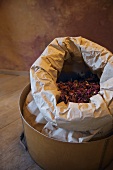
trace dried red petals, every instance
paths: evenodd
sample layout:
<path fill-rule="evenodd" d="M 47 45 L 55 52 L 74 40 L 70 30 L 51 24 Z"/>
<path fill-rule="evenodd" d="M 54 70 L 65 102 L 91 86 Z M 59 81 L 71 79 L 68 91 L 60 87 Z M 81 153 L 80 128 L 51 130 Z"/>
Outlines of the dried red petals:
<path fill-rule="evenodd" d="M 95 95 L 99 92 L 100 88 L 99 82 L 94 80 L 90 77 L 91 78 L 86 78 L 86 80 L 74 80 L 73 82 L 71 81 L 65 82 L 61 82 L 57 83 L 58 88 L 61 92 L 61 93 L 58 103 L 63 101 L 67 104 L 68 102 L 83 103 L 89 103 L 90 99 L 93 95 Z"/>

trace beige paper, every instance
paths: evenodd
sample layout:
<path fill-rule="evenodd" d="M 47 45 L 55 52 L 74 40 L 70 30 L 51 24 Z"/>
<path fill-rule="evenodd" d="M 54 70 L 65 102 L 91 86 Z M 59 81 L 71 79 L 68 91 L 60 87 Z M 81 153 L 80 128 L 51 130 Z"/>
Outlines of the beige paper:
<path fill-rule="evenodd" d="M 62 128 L 69 131 L 82 131 L 80 132 L 102 129 L 108 124 L 110 125 L 108 131 L 112 128 L 113 120 L 113 95 L 109 92 L 113 92 L 113 54 L 103 47 L 99 45 L 81 37 L 67 37 L 63 38 L 57 38 L 52 41 L 47 47 L 39 58 L 35 61 L 30 70 L 31 89 L 33 97 L 38 108 L 40 112 L 47 122 L 51 122 L 51 123 L 59 128 Z M 90 103 L 74 103 L 70 102 L 66 105 L 64 102 L 57 104 L 58 99 L 60 95 L 56 83 L 57 77 L 62 70 L 67 71 L 84 72 L 89 69 L 100 77 L 100 90 L 99 94 L 95 95 L 90 99 Z"/>

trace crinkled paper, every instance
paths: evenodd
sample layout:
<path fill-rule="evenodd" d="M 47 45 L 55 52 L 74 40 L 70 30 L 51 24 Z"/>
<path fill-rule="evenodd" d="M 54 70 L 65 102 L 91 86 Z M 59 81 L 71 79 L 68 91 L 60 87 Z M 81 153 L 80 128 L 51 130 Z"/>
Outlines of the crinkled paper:
<path fill-rule="evenodd" d="M 65 141 L 66 139 L 70 142 L 81 142 L 90 140 L 93 136 L 100 132 L 101 132 L 101 135 L 104 135 L 110 131 L 113 127 L 113 54 L 105 48 L 99 45 L 84 38 L 80 37 L 66 37 L 64 38 L 57 38 L 52 41 L 47 47 L 38 59 L 35 61 L 30 70 L 31 92 L 33 97 L 31 101 L 33 103 L 27 105 L 27 107 L 31 113 L 37 115 L 36 121 L 46 124 L 42 132 L 50 137 L 58 139 Z M 63 102 L 59 103 L 57 102 L 61 93 L 58 90 L 56 82 L 58 77 L 62 71 L 67 72 L 73 71 L 81 74 L 81 72 L 85 73 L 89 68 L 93 74 L 94 73 L 97 74 L 100 79 L 100 90 L 98 94 L 91 97 L 89 103 L 77 103 L 69 102 L 67 105 Z"/>

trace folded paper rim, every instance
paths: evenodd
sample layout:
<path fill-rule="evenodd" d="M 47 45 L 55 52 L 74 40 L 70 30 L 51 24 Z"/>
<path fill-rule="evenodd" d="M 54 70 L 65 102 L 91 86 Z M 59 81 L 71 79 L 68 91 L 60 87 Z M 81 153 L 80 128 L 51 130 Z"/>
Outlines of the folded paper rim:
<path fill-rule="evenodd" d="M 102 127 L 109 123 L 110 123 L 112 128 L 113 120 L 112 111 L 113 106 L 106 105 L 109 103 L 113 104 L 113 91 L 112 92 L 113 84 L 113 54 L 105 48 L 93 42 L 81 37 L 64 37 L 62 38 L 57 38 L 52 41 L 47 47 L 38 59 L 33 64 L 30 69 L 30 73 L 31 89 L 33 97 L 40 111 L 46 120 L 51 122 L 59 127 L 69 130 L 84 131 L 90 130 L 94 130 Z M 56 83 L 58 73 L 62 70 L 64 62 L 71 57 L 70 53 L 74 51 L 74 59 L 75 63 L 79 64 L 85 62 L 91 71 L 101 75 L 100 82 L 100 91 L 107 91 L 108 95 L 112 95 L 109 101 L 106 102 L 106 98 L 100 94 L 95 95 L 91 98 L 91 102 L 87 104 L 85 103 L 73 103 L 69 102 L 68 104 L 62 103 L 57 104 L 57 100 L 60 94 L 57 88 Z M 110 65 L 111 67 L 111 74 L 107 75 L 107 71 Z M 111 106 L 111 110 L 109 109 Z M 85 109 L 85 114 L 84 112 Z"/>

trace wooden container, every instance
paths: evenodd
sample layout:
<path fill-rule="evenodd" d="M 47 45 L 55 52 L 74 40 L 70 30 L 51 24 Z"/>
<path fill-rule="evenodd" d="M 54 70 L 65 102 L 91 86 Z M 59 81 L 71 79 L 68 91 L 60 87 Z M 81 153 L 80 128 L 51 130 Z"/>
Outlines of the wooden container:
<path fill-rule="evenodd" d="M 27 123 L 23 116 L 23 107 L 26 97 L 30 90 L 30 84 L 28 84 L 24 89 L 21 94 L 19 103 L 22 121 L 23 122 L 24 132 L 26 139 L 28 150 L 31 156 L 39 166 L 40 166 L 46 170 L 76 170 L 96 170 L 100 169 L 101 170 L 105 168 L 112 160 L 113 162 L 113 134 L 110 136 L 106 138 L 100 140 L 82 143 L 71 143 L 58 141 L 50 138 L 42 134 L 32 127 Z"/>

